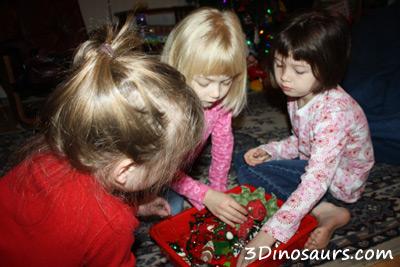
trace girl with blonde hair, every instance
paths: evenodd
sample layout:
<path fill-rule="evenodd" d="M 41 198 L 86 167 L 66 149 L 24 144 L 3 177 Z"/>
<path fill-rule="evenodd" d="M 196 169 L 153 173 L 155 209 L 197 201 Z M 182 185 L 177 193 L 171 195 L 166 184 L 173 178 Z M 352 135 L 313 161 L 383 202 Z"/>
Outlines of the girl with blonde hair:
<path fill-rule="evenodd" d="M 246 53 L 244 36 L 239 19 L 235 13 L 228 10 L 222 11 L 212 8 L 199 8 L 192 12 L 175 26 L 168 38 L 162 53 L 162 61 L 166 62 L 184 74 L 188 83 L 198 95 L 203 106 L 205 117 L 205 134 L 202 145 L 196 150 L 199 154 L 210 135 L 212 144 L 212 156 L 208 179 L 209 185 L 205 185 L 181 172 L 179 179 L 172 184 L 172 190 L 184 196 L 199 210 L 205 206 L 216 216 L 228 224 L 241 223 L 245 221 L 246 210 L 230 197 L 223 192 L 227 190 L 227 179 L 231 164 L 233 149 L 232 117 L 238 115 L 246 104 L 246 85 Z M 172 193 L 171 207 L 173 214 L 181 211 L 183 207 L 183 198 Z"/>
<path fill-rule="evenodd" d="M 150 196 L 164 185 L 170 183 L 176 170 L 184 167 L 185 159 L 190 159 L 191 151 L 202 141 L 203 110 L 194 92 L 186 85 L 184 77 L 170 66 L 140 52 L 141 42 L 128 22 L 119 30 L 107 25 L 102 27 L 77 49 L 69 78 L 51 94 L 41 116 L 40 133 L 23 149 L 21 162 L 0 180 L 0 210 L 1 216 L 0 243 L 0 262 L 7 266 L 134 266 L 136 261 L 131 249 L 134 242 L 134 231 L 138 226 L 136 215 L 155 215 L 166 216 L 170 213 L 168 204 L 164 199 Z"/>

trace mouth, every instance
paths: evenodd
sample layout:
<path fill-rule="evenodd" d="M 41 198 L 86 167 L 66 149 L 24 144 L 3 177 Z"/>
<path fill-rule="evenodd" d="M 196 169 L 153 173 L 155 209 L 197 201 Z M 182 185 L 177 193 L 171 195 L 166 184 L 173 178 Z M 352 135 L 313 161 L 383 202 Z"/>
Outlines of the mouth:
<path fill-rule="evenodd" d="M 208 106 L 212 105 L 217 101 L 203 101 L 203 104 Z"/>
<path fill-rule="evenodd" d="M 203 101 L 202 104 L 203 107 L 209 107 L 213 105 L 213 103 L 211 102 Z"/>
<path fill-rule="evenodd" d="M 281 89 L 286 92 L 292 91 L 292 88 L 284 86 L 281 86 Z"/>

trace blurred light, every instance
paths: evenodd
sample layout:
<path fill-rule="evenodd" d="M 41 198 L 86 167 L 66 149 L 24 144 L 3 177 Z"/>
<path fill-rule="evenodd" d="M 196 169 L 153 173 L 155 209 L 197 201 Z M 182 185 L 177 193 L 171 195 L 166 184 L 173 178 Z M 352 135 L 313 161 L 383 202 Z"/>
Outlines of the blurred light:
<path fill-rule="evenodd" d="M 265 32 L 262 30 L 261 29 L 259 33 L 262 34 Z"/>

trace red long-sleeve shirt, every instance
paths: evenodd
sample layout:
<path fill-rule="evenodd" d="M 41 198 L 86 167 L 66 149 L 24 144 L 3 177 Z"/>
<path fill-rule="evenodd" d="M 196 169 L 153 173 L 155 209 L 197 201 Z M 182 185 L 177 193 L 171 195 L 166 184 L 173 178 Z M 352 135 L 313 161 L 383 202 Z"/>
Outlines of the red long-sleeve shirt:
<path fill-rule="evenodd" d="M 131 208 L 119 199 L 107 193 L 94 179 L 91 175 L 74 171 L 66 161 L 57 161 L 54 156 L 35 155 L 30 165 L 26 162 L 20 164 L 0 179 L 0 262 L 2 266 L 134 266 L 136 261 L 131 249 L 134 239 L 133 230 L 138 227 L 138 222 L 132 212 Z"/>

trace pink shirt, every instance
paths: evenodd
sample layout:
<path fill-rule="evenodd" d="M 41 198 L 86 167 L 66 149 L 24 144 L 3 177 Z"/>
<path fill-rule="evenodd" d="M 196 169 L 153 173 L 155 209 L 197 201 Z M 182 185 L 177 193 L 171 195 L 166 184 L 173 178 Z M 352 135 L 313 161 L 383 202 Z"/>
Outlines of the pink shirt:
<path fill-rule="evenodd" d="M 203 142 L 196 152 L 198 156 L 210 135 L 212 144 L 211 151 L 211 164 L 209 170 L 209 186 L 205 185 L 185 174 L 181 172 L 181 178 L 175 181 L 171 186 L 172 189 L 178 193 L 184 196 L 199 210 L 204 209 L 203 203 L 204 197 L 209 188 L 223 192 L 227 190 L 227 179 L 231 164 L 234 142 L 231 124 L 232 124 L 232 112 L 224 110 L 220 103 L 217 103 L 210 108 L 204 109 L 206 125 L 206 130 Z"/>
<path fill-rule="evenodd" d="M 367 120 L 363 111 L 353 98 L 340 87 L 323 92 L 315 97 L 301 109 L 297 109 L 297 103 L 295 99 L 289 97 L 287 106 L 292 126 L 293 135 L 281 141 L 268 143 L 259 147 L 271 155 L 271 160 L 292 159 L 298 157 L 303 160 L 309 160 L 305 172 L 301 177 L 301 183 L 275 215 L 266 222 L 262 229 L 278 240 L 285 243 L 295 234 L 301 221 L 313 208 L 328 190 L 336 198 L 347 203 L 354 203 L 359 199 L 364 189 L 370 170 L 374 163 L 373 149 Z"/>

